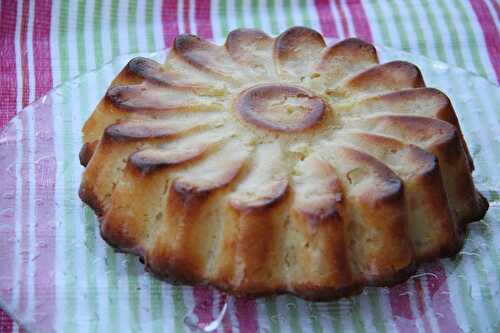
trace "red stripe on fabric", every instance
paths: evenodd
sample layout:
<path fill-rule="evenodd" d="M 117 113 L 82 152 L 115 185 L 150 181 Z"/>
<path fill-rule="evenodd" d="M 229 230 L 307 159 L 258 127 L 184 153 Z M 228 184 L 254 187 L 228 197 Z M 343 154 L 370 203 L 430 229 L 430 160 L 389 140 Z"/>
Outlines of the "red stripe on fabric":
<path fill-rule="evenodd" d="M 338 33 L 335 25 L 329 0 L 316 0 L 314 1 L 319 20 L 322 33 L 325 37 L 331 37 L 338 38 Z"/>
<path fill-rule="evenodd" d="M 51 62 L 50 34 L 51 16 L 51 12 L 52 0 L 37 0 L 35 3 L 35 15 L 34 20 L 33 43 L 34 63 L 35 77 L 36 81 L 35 88 L 36 88 L 35 95 L 38 98 L 45 94 L 52 88 L 53 84 Z"/>
<path fill-rule="evenodd" d="M 23 81 L 22 106 L 24 107 L 29 104 L 29 91 L 30 87 L 29 82 L 28 54 L 27 47 L 28 40 L 27 39 L 27 34 L 29 15 L 29 1 L 24 1 L 23 4 L 22 14 L 21 29 L 20 39 L 21 53 L 21 61 Z"/>
<path fill-rule="evenodd" d="M 341 24 L 343 31 L 343 36 L 344 38 L 349 36 L 349 29 L 347 19 L 344 11 L 341 5 L 340 0 L 335 0 L 335 5 L 338 11 L 340 16 Z"/>
<path fill-rule="evenodd" d="M 418 332 L 415 321 L 414 315 L 411 309 L 410 300 L 410 294 L 408 288 L 408 283 L 407 282 L 395 286 L 390 289 L 389 295 L 391 307 L 392 309 L 393 319 L 397 327 L 399 332 L 410 332 L 408 333 Z"/>
<path fill-rule="evenodd" d="M 459 332 L 460 328 L 457 322 L 450 299 L 445 269 L 440 263 L 435 263 L 424 268 L 426 272 L 432 272 L 435 276 L 428 276 L 427 281 L 429 296 L 432 304 L 432 308 L 435 313 L 440 313 L 441 315 L 436 317 L 441 332 Z"/>
<path fill-rule="evenodd" d="M 162 6 L 162 17 L 163 33 L 164 37 L 165 47 L 170 48 L 172 45 L 174 38 L 178 35 L 179 31 L 178 27 L 177 8 L 177 1 L 164 0 Z"/>
<path fill-rule="evenodd" d="M 488 8 L 486 4 L 483 0 L 469 0 L 476 15 L 483 32 L 484 37 L 490 60 L 495 72 L 497 80 L 500 84 L 500 37 L 497 29 L 498 29 Z"/>
<path fill-rule="evenodd" d="M 258 332 L 259 328 L 257 320 L 257 306 L 255 300 L 250 299 L 236 298 L 234 302 L 236 311 L 236 317 L 238 321 L 239 325 L 239 331 L 244 333 L 247 332 Z"/>
<path fill-rule="evenodd" d="M 0 332 L 5 333 L 9 333 L 13 331 L 13 322 L 7 314 L 0 309 Z"/>
<path fill-rule="evenodd" d="M 37 326 L 46 331 L 53 330 L 55 308 L 55 286 L 54 282 L 55 256 L 55 189 L 57 164 L 55 158 L 55 150 L 52 102 L 48 100 L 43 106 L 39 106 L 34 116 L 36 145 L 35 154 L 35 203 L 36 201 L 35 212 L 36 226 L 35 230 L 36 252 L 39 256 L 36 261 L 34 281 L 35 299 L 35 308 L 40 308 L 44 311 L 35 311 L 35 319 Z M 35 10 L 33 40 L 36 95 L 38 98 L 52 88 L 52 71 L 50 57 L 50 39 L 51 1 L 39 0 L 35 2 Z"/>
<path fill-rule="evenodd" d="M 187 33 L 191 33 L 190 24 L 190 15 L 189 17 L 190 1 L 188 0 L 183 0 L 183 14 L 184 32 Z"/>
<path fill-rule="evenodd" d="M 197 33 L 200 37 L 207 39 L 212 39 L 213 35 L 210 17 L 211 5 L 211 0 L 195 0 L 195 17 L 196 21 Z"/>
<path fill-rule="evenodd" d="M 214 320 L 213 313 L 213 302 L 214 294 L 209 288 L 205 287 L 193 287 L 193 295 L 195 302 L 195 306 L 193 311 L 198 319 L 198 324 L 201 329 Z"/>
<path fill-rule="evenodd" d="M 347 6 L 350 12 L 353 22 L 355 32 L 356 36 L 368 42 L 373 42 L 372 32 L 371 32 L 369 20 L 368 19 L 362 3 L 360 0 L 347 0 Z"/>
<path fill-rule="evenodd" d="M 15 36 L 17 8 L 16 1 L 1 1 L 1 8 L 0 31 L 0 49 L 2 53 L 2 58 L 0 62 L 0 129 L 2 129 L 6 124 L 16 113 L 16 99 L 17 91 L 16 68 L 15 41 Z"/>
<path fill-rule="evenodd" d="M 425 332 L 432 332 L 432 330 L 430 324 L 426 315 L 426 312 L 424 300 L 424 296 L 421 282 L 422 278 L 414 279 L 417 298 L 417 307 L 419 314 L 419 316 L 423 323 L 423 327 Z"/>

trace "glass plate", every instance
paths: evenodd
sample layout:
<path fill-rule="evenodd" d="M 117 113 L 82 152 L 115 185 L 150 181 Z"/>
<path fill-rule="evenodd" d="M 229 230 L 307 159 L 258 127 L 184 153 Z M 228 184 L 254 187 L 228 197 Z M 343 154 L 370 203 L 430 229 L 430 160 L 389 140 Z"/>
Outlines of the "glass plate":
<path fill-rule="evenodd" d="M 82 204 L 77 194 L 83 168 L 79 164 L 78 155 L 81 144 L 81 127 L 113 78 L 133 55 L 121 56 L 101 68 L 78 77 L 56 88 L 18 114 L 0 134 L 0 306 L 29 331 L 102 332 L 151 331 L 159 332 L 184 331 L 292 331 L 297 332 L 364 331 L 445 331 L 500 331 L 500 214 L 499 199 L 500 177 L 500 93 L 498 87 L 481 77 L 438 61 L 378 46 L 381 61 L 400 59 L 415 63 L 422 69 L 427 85 L 444 91 L 453 102 L 476 165 L 475 183 L 490 201 L 490 208 L 485 219 L 470 226 L 464 248 L 456 258 L 440 260 L 421 267 L 417 274 L 404 283 L 392 288 L 368 288 L 359 296 L 328 303 L 312 303 L 290 296 L 283 296 L 252 300 L 235 299 L 208 288 L 174 286 L 158 281 L 143 271 L 136 258 L 114 252 L 100 237 L 94 214 Z M 162 62 L 166 54 L 165 50 L 144 55 Z"/>

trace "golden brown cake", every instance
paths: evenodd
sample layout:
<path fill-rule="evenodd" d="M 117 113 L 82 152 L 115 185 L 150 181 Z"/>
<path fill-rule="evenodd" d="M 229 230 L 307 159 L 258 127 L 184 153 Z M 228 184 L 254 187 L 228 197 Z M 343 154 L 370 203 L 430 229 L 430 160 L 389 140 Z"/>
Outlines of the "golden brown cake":
<path fill-rule="evenodd" d="M 139 255 L 149 271 L 161 278 L 181 283 L 210 285 L 237 295 L 255 296 L 290 292 L 306 299 L 327 300 L 358 293 L 365 285 L 386 286 L 405 280 L 421 262 L 455 254 L 462 246 L 466 224 L 484 217 L 488 203 L 475 188 L 471 176 L 473 164 L 449 99 L 441 91 L 426 87 L 419 68 L 401 60 L 379 65 L 375 47 L 357 39 L 347 39 L 328 47 L 320 33 L 307 28 L 294 27 L 273 38 L 258 30 L 241 29 L 231 32 L 222 47 L 191 35 L 178 35 L 164 65 L 145 58 L 132 59 L 114 81 L 83 129 L 85 143 L 79 157 L 85 167 L 79 195 L 99 216 L 102 236 L 113 248 Z"/>

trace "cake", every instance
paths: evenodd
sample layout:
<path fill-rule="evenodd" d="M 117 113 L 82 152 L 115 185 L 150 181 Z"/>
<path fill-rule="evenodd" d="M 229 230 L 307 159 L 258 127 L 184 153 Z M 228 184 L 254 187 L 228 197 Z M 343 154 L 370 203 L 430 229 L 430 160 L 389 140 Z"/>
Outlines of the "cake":
<path fill-rule="evenodd" d="M 293 27 L 274 38 L 258 30 L 240 29 L 231 32 L 222 47 L 193 35 L 183 34 L 176 38 L 164 64 L 144 58 L 133 58 L 115 79 L 83 128 L 84 143 L 80 155 L 81 164 L 85 165 L 79 195 L 98 215 L 102 238 L 113 248 L 139 256 L 148 271 L 160 278 L 175 283 L 209 285 L 234 295 L 251 297 L 287 293 L 311 300 L 329 300 L 358 293 L 366 286 L 389 286 L 408 279 L 420 263 L 455 255 L 462 246 L 467 224 L 484 216 L 489 204 L 476 189 L 471 176 L 474 166 L 449 98 L 438 90 L 426 87 L 420 71 L 415 65 L 402 61 L 379 64 L 375 47 L 361 40 L 350 38 L 328 46 L 320 33 L 305 27 Z"/>

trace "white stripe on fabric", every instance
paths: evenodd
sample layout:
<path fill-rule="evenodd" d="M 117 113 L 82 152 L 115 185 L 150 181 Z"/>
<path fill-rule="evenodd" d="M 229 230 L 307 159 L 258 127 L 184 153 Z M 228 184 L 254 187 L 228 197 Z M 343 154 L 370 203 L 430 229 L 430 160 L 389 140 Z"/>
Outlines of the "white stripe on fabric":
<path fill-rule="evenodd" d="M 341 22 L 340 14 L 334 0 L 329 0 L 330 4 L 331 14 L 333 19 L 333 23 L 337 32 L 338 36 L 339 39 L 343 38 L 345 34 L 344 33 Z"/>
<path fill-rule="evenodd" d="M 219 4 L 221 3 L 217 0 L 211 0 L 210 9 L 210 19 L 212 27 L 214 41 L 220 41 L 222 37 L 221 32 L 221 27 L 219 18 L 218 14 L 220 10 Z"/>
<path fill-rule="evenodd" d="M 410 309 L 413 315 L 413 320 L 417 328 L 418 332 L 423 333 L 424 331 L 423 327 L 422 318 L 418 310 L 417 305 L 417 294 L 415 286 L 415 282 L 414 279 L 410 278 L 406 283 L 408 288 L 408 296 L 410 305 Z"/>
<path fill-rule="evenodd" d="M 347 23 L 349 31 L 348 31 L 346 36 L 345 37 L 345 38 L 353 36 L 357 35 L 356 34 L 353 23 L 353 20 L 350 12 L 346 4 L 346 2 L 345 0 L 341 0 L 340 2 L 341 8 L 343 11 L 346 18 Z"/>
<path fill-rule="evenodd" d="M 275 10 L 276 15 L 275 16 L 276 24 L 278 28 L 279 34 L 287 28 L 287 19 L 284 8 L 283 0 L 275 0 L 274 4 Z"/>
<path fill-rule="evenodd" d="M 30 0 L 29 3 L 28 26 L 27 33 L 26 46 L 28 62 L 27 67 L 28 65 L 29 89 L 29 99 L 28 103 L 32 103 L 35 98 L 36 89 L 35 70 L 34 62 L 33 41 L 33 31 L 35 3 L 34 0 Z"/>
<path fill-rule="evenodd" d="M 303 19 L 303 16 L 300 9 L 299 4 L 299 0 L 290 0 L 291 11 L 293 22 L 295 22 L 296 25 L 303 26 L 305 25 L 305 23 Z"/>
<path fill-rule="evenodd" d="M 242 0 L 243 20 L 245 28 L 246 27 L 256 28 L 253 22 L 252 16 L 251 1 L 252 0 Z"/>
<path fill-rule="evenodd" d="M 102 46 L 103 63 L 109 62 L 112 58 L 112 50 L 111 29 L 111 22 L 110 17 L 106 14 L 111 12 L 111 0 L 102 0 L 102 6 L 100 28 Z"/>
<path fill-rule="evenodd" d="M 148 37 L 146 26 L 146 3 L 143 1 L 136 1 L 136 24 L 135 29 L 137 33 L 137 37 L 138 51 L 141 52 L 148 52 L 148 47 L 147 43 Z M 150 5 L 152 4 L 147 4 Z"/>
<path fill-rule="evenodd" d="M 499 0 L 484 0 L 485 3 L 488 8 L 488 10 L 494 21 L 497 28 L 497 30 L 500 25 L 499 13 L 495 10 L 494 6 L 492 3 L 495 1 L 499 2 L 497 1 Z M 498 2 L 497 5 L 499 5 Z"/>
<path fill-rule="evenodd" d="M 96 64 L 94 54 L 94 35 L 93 26 L 94 10 L 95 6 L 94 1 L 86 1 L 85 5 L 84 24 L 83 31 L 84 43 L 85 43 L 84 47 L 86 54 L 87 70 L 91 70 L 96 68 Z"/>
<path fill-rule="evenodd" d="M 371 305 L 369 302 L 368 291 L 364 290 L 358 297 L 360 304 L 360 313 L 363 317 L 362 320 L 362 324 L 365 330 L 365 331 L 369 331 L 372 326 L 371 322 L 372 323 L 374 322 L 373 313 L 373 308 L 372 310 Z"/>
<path fill-rule="evenodd" d="M 405 31 L 409 46 L 409 52 L 420 53 L 418 35 L 417 37 L 416 31 L 413 20 L 411 18 L 409 6 L 412 4 L 406 3 L 402 3 L 394 0 L 394 5 L 398 10 L 400 17 L 401 23 Z M 421 27 L 423 31 L 426 27 Z"/>
<path fill-rule="evenodd" d="M 262 27 L 262 30 L 268 33 L 269 34 L 274 36 L 271 29 L 271 19 L 272 19 L 269 14 L 266 5 L 267 7 L 267 0 L 263 0 L 258 2 L 259 4 L 258 9 L 258 13 Z"/>
<path fill-rule="evenodd" d="M 15 309 L 19 307 L 20 283 L 16 283 L 16 281 L 21 281 L 21 256 L 22 222 L 21 215 L 22 217 L 22 200 L 23 192 L 21 168 L 24 157 L 24 151 L 23 147 L 24 143 L 22 139 L 23 125 L 19 118 L 13 118 L 13 125 L 16 129 L 16 161 L 15 165 L 16 185 L 16 191 L 15 214 L 16 218 L 15 231 L 15 247 L 13 280 L 12 303 L 12 308 Z"/>
<path fill-rule="evenodd" d="M 307 11 L 310 17 L 311 28 L 312 28 L 318 31 L 321 31 L 321 28 L 317 11 L 316 12 L 316 7 L 314 3 L 314 0 L 305 0 L 306 4 Z"/>
<path fill-rule="evenodd" d="M 426 311 L 424 315 L 428 318 L 428 321 L 431 328 L 432 332 L 437 332 L 439 331 L 439 327 L 438 325 L 436 316 L 435 311 L 432 310 L 432 306 L 431 299 L 429 293 L 429 285 L 427 276 L 422 276 L 420 279 L 422 290 L 424 308 Z"/>
<path fill-rule="evenodd" d="M 22 65 L 21 40 L 21 27 L 23 15 L 22 16 L 23 6 L 23 1 L 17 1 L 16 16 L 15 39 L 15 50 L 16 72 L 16 112 L 22 111 L 23 85 L 23 69 Z"/>
<path fill-rule="evenodd" d="M 182 0 L 177 0 L 177 14 L 178 28 L 179 34 L 185 33 L 186 32 L 184 28 L 184 17 L 183 13 L 184 7 L 184 1 Z"/>
<path fill-rule="evenodd" d="M 191 30 L 191 34 L 197 35 L 195 34 L 199 33 L 197 32 L 195 14 L 195 0 L 189 0 L 189 9 L 188 13 L 190 30 Z"/>
<path fill-rule="evenodd" d="M 381 24 L 377 17 L 376 13 L 373 7 L 374 5 L 372 1 L 364 1 L 363 6 L 365 10 L 372 34 L 373 39 L 374 43 L 382 45 L 383 43 L 383 35 L 382 30 L 380 24 Z"/>
<path fill-rule="evenodd" d="M 119 0 L 118 3 L 118 8 L 117 12 L 118 20 L 117 28 L 119 51 L 120 55 L 126 54 L 130 53 L 129 37 L 128 28 L 128 14 L 129 0 Z"/>
<path fill-rule="evenodd" d="M 437 43 L 432 32 L 430 28 L 430 24 L 422 3 L 418 0 L 408 0 L 411 1 L 411 5 L 415 9 L 416 15 L 421 25 L 424 37 L 424 42 L 428 52 L 427 56 L 434 59 L 439 59 L 439 55 L 437 53 L 435 45 Z"/>
<path fill-rule="evenodd" d="M 163 31 L 162 26 L 162 0 L 154 0 L 153 5 L 153 21 L 152 19 L 153 29 L 152 28 L 155 45 L 155 50 L 159 50 L 168 47 L 165 44 Z"/>
<path fill-rule="evenodd" d="M 381 7 L 383 18 L 381 18 L 385 21 L 387 28 L 388 26 L 390 45 L 391 46 L 397 49 L 401 50 L 403 45 L 400 36 L 400 32 L 397 27 L 395 23 L 394 16 L 395 14 L 392 9 L 387 0 L 379 0 L 378 2 L 380 7 Z"/>
<path fill-rule="evenodd" d="M 225 15 L 227 22 L 229 32 L 237 28 L 238 24 L 237 23 L 236 11 L 235 6 L 235 0 L 226 0 L 226 12 L 221 15 Z"/>

